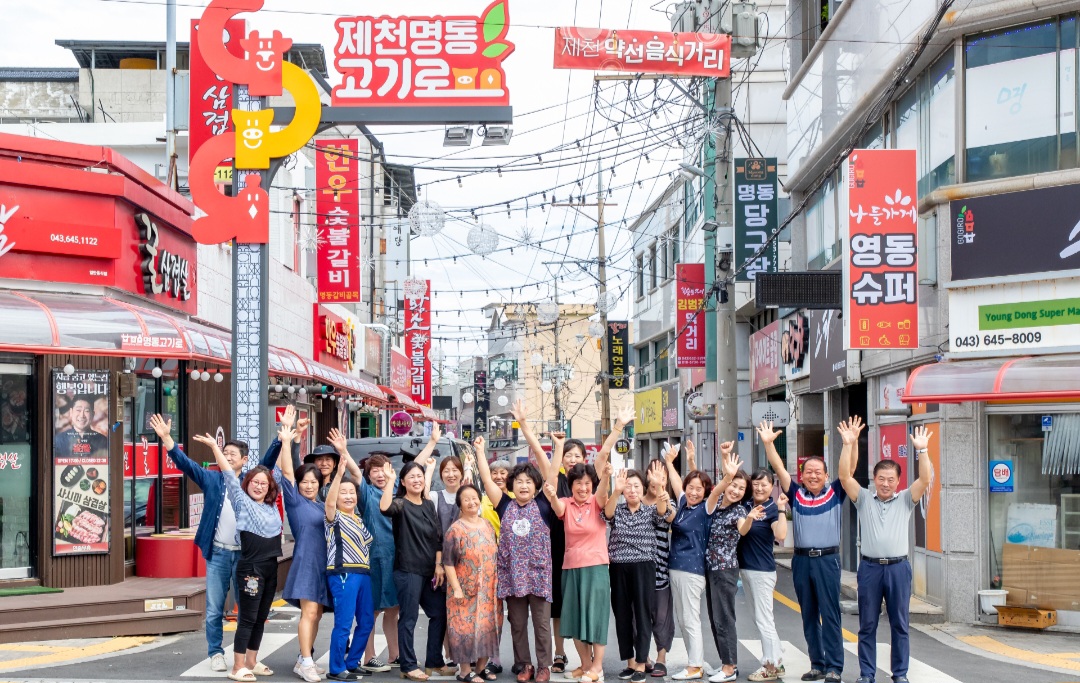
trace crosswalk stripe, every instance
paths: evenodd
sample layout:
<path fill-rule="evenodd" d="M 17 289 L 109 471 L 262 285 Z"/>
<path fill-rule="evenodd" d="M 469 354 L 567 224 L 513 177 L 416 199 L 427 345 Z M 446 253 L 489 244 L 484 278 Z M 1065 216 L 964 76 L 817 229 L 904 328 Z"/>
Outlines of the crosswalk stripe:
<path fill-rule="evenodd" d="M 279 634 L 275 633 L 265 633 L 259 650 L 260 661 L 296 638 L 296 633 Z M 210 658 L 206 658 L 183 673 L 180 677 L 213 678 L 227 679 L 228 672 L 214 672 L 210 666 Z M 233 649 L 230 645 L 224 648 L 226 664 L 231 668 L 233 660 Z"/>
<path fill-rule="evenodd" d="M 809 657 L 801 650 L 788 641 L 782 641 L 782 663 L 788 672 L 789 679 L 793 674 L 800 674 L 811 669 L 811 663 Z M 747 650 L 760 662 L 763 652 L 760 640 L 739 640 L 740 644 Z M 756 664 L 753 669 L 757 668 Z"/>
<path fill-rule="evenodd" d="M 377 657 L 382 654 L 387 645 L 385 636 L 381 633 L 375 633 L 374 638 L 374 652 Z M 316 662 L 317 666 L 325 669 L 329 672 L 329 652 L 327 651 L 320 656 Z M 389 661 L 387 656 L 383 661 Z M 361 664 L 367 663 L 363 661 Z"/>
<path fill-rule="evenodd" d="M 908 676 L 912 679 L 924 683 L 960 683 L 960 681 L 917 659 L 909 657 L 909 667 Z M 877 643 L 877 665 L 879 670 L 887 673 L 891 655 L 891 645 L 884 643 Z M 845 643 L 846 650 L 857 655 L 858 647 L 856 643 Z"/>

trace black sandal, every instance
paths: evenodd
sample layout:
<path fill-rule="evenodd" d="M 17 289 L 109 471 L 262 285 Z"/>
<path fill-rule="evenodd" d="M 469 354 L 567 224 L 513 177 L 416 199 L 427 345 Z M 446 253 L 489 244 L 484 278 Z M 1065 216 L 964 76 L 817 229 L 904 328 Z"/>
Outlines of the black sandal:
<path fill-rule="evenodd" d="M 564 673 L 566 665 L 568 664 L 568 658 L 564 655 L 556 655 L 553 660 L 550 670 L 553 673 Z"/>
<path fill-rule="evenodd" d="M 498 674 L 492 669 L 490 664 L 482 669 L 479 675 L 483 681 L 494 681 L 498 679 Z"/>

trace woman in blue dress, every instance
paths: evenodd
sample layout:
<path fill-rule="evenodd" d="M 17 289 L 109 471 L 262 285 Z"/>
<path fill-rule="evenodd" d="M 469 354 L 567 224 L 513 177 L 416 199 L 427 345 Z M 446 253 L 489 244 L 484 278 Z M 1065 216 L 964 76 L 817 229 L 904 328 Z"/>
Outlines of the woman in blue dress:
<path fill-rule="evenodd" d="M 322 679 L 313 657 L 313 647 L 324 609 L 332 604 L 326 585 L 326 547 L 324 533 L 325 506 L 318 501 L 320 478 L 318 469 L 312 464 L 303 464 L 294 474 L 291 454 L 287 453 L 279 459 L 284 505 L 294 540 L 293 561 L 282 592 L 282 598 L 301 610 L 298 632 L 300 655 L 294 667 L 294 673 L 304 680 L 313 683 Z M 282 426 L 291 429 L 296 409 L 289 405 L 282 419 Z M 283 443 L 283 450 L 292 445 Z"/>

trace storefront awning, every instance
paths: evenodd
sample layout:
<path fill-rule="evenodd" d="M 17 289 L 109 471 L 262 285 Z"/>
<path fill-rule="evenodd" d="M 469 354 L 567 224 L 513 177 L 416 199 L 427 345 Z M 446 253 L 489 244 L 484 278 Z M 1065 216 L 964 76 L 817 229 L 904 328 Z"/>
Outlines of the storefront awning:
<path fill-rule="evenodd" d="M 428 407 L 419 405 L 411 397 L 404 393 L 386 386 L 378 386 L 386 395 L 392 403 L 399 405 L 409 413 L 422 416 L 424 419 L 433 421 L 438 420 L 437 416 L 434 410 Z"/>
<path fill-rule="evenodd" d="M 231 334 L 183 318 L 107 297 L 39 292 L 25 293 L 7 290 L 0 293 L 0 350 L 28 353 L 70 353 L 121 356 L 138 356 L 192 361 L 230 366 Z M 312 360 L 304 359 L 292 351 L 271 346 L 268 350 L 268 365 L 271 374 L 311 379 L 328 383 L 349 393 L 359 394 L 381 404 L 387 399 L 377 385 Z"/>
<path fill-rule="evenodd" d="M 906 403 L 958 403 L 968 401 L 1080 401 L 1080 355 L 1062 355 L 1040 356 L 948 362 L 922 366 L 912 371 L 907 383 L 902 401 Z"/>

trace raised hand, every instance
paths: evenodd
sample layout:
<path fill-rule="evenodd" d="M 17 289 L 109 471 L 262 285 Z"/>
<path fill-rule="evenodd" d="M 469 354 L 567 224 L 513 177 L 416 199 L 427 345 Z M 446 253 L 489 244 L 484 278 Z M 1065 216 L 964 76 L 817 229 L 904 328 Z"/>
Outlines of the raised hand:
<path fill-rule="evenodd" d="M 192 440 L 198 443 L 200 443 L 210 448 L 216 453 L 221 450 L 215 438 L 208 433 L 202 435 L 196 434 L 192 436 Z"/>
<path fill-rule="evenodd" d="M 613 467 L 610 461 L 605 463 L 601 476 L 602 479 L 609 479 L 613 474 Z"/>
<path fill-rule="evenodd" d="M 278 439 L 281 443 L 286 444 L 291 443 L 295 436 L 295 431 L 283 420 L 278 430 Z"/>
<path fill-rule="evenodd" d="M 725 478 L 731 479 L 740 471 L 743 462 L 738 455 L 732 452 L 728 452 L 722 461 L 722 466 Z"/>
<path fill-rule="evenodd" d="M 473 440 L 473 445 L 477 455 L 478 460 L 481 457 L 485 457 L 485 438 L 482 436 L 478 436 Z"/>
<path fill-rule="evenodd" d="M 510 411 L 514 419 L 523 425 L 526 421 L 527 413 L 526 407 L 524 399 L 518 398 L 512 405 Z"/>
<path fill-rule="evenodd" d="M 764 444 L 773 443 L 782 432 L 781 430 L 773 430 L 773 421 L 763 421 L 758 425 L 757 430 L 759 437 Z"/>
<path fill-rule="evenodd" d="M 392 484 L 397 478 L 397 474 L 391 463 L 388 462 L 383 464 L 383 471 L 385 475 L 388 484 Z"/>
<path fill-rule="evenodd" d="M 347 456 L 339 458 L 335 474 L 338 479 L 342 478 L 347 468 Z"/>
<path fill-rule="evenodd" d="M 300 419 L 297 424 L 295 432 L 296 432 L 296 441 L 300 441 L 310 425 L 310 419 L 305 417 Z"/>
<path fill-rule="evenodd" d="M 666 469 L 663 463 L 657 460 L 652 460 L 647 469 L 646 475 L 648 482 L 665 483 L 666 481 Z"/>
<path fill-rule="evenodd" d="M 555 486 L 551 482 L 546 482 L 543 486 L 543 490 L 546 496 L 550 498 L 554 498 L 557 494 Z"/>
<path fill-rule="evenodd" d="M 721 455 L 725 458 L 731 454 L 733 450 L 735 445 L 735 441 L 728 441 L 720 443 Z"/>
<path fill-rule="evenodd" d="M 686 451 L 688 463 L 696 463 L 696 448 L 692 440 L 687 440 L 684 445 Z M 696 469 L 696 466 L 691 466 L 692 469 Z"/>
<path fill-rule="evenodd" d="M 150 417 L 150 426 L 157 435 L 160 438 L 164 441 L 166 437 L 171 435 L 172 421 L 171 419 L 167 421 L 159 414 L 155 414 Z"/>
<path fill-rule="evenodd" d="M 765 515 L 765 508 L 761 505 L 757 505 L 749 512 L 747 516 L 755 520 L 760 520 L 764 519 Z"/>
<path fill-rule="evenodd" d="M 787 506 L 788 502 L 788 498 L 786 494 L 780 493 L 777 501 L 777 505 L 778 511 L 782 512 L 786 511 Z"/>
<path fill-rule="evenodd" d="M 557 446 L 564 445 L 566 440 L 566 436 L 565 432 L 551 432 L 550 437 L 553 443 L 553 445 Z"/>
<path fill-rule="evenodd" d="M 432 421 L 432 432 L 429 440 L 433 443 L 437 443 L 440 439 L 442 435 L 440 423 L 436 421 Z"/>
<path fill-rule="evenodd" d="M 635 412 L 633 408 L 629 406 L 624 406 L 618 410 L 616 421 L 616 429 L 620 430 L 635 420 Z"/>
<path fill-rule="evenodd" d="M 328 442 L 338 451 L 339 455 L 347 454 L 347 437 L 336 428 L 332 428 L 329 432 L 328 437 Z"/>
<path fill-rule="evenodd" d="M 914 433 L 910 435 L 912 440 L 912 444 L 916 450 L 926 449 L 928 446 L 930 438 L 933 433 L 924 426 L 920 425 L 915 429 Z"/>
<path fill-rule="evenodd" d="M 625 488 L 627 480 L 627 470 L 623 469 L 616 476 L 614 494 L 616 497 L 622 494 Z"/>
<path fill-rule="evenodd" d="M 294 405 L 288 405 L 284 411 L 282 418 L 280 421 L 281 425 L 290 427 L 291 429 L 295 424 L 297 413 L 296 409 Z"/>
<path fill-rule="evenodd" d="M 669 445 L 668 449 L 664 452 L 663 457 L 667 464 L 672 465 L 678 455 L 679 450 L 678 446 L 673 445 Z"/>

